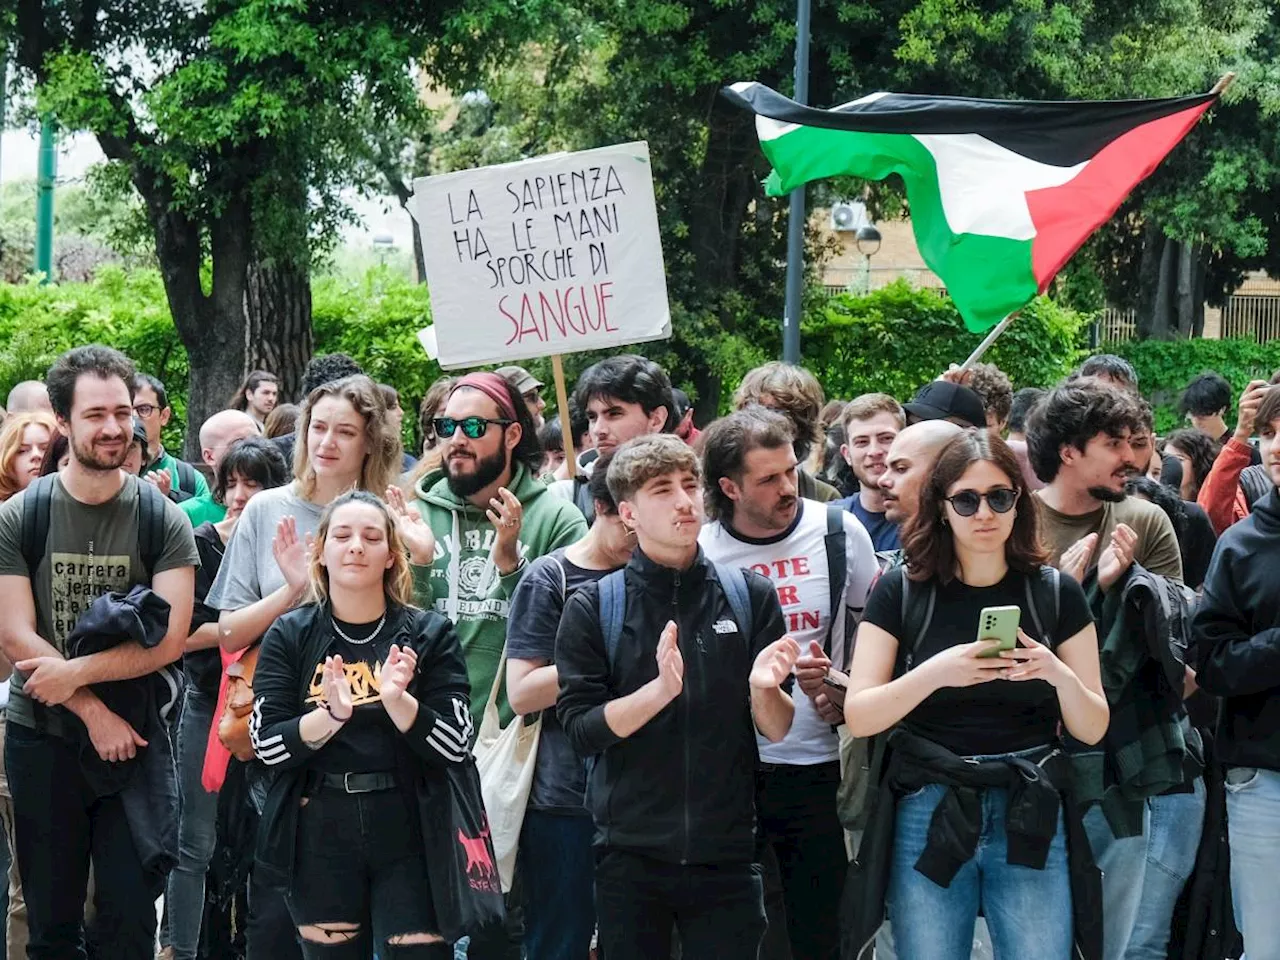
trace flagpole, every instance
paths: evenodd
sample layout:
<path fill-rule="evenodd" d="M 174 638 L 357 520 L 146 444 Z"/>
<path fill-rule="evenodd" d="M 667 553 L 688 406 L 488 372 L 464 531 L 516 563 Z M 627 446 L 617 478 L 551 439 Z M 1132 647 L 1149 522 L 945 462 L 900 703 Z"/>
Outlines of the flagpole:
<path fill-rule="evenodd" d="M 1015 318 L 1017 310 L 1007 316 L 994 327 L 960 367 L 961 370 L 967 370 L 974 364 L 979 361 L 984 354 Z"/>
<path fill-rule="evenodd" d="M 792 364 L 800 364 L 800 323 L 803 306 L 803 272 L 804 230 L 806 218 L 805 188 L 802 184 L 791 191 L 789 200 L 786 290 L 783 326 L 783 361 Z M 797 0 L 797 32 L 795 58 L 795 99 L 798 103 L 808 104 L 808 72 L 810 29 L 810 0 Z"/>

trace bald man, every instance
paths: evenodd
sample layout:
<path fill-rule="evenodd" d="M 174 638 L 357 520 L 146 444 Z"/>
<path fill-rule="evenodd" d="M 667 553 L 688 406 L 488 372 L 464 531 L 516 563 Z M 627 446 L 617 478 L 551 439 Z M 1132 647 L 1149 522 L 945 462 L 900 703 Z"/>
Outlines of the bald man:
<path fill-rule="evenodd" d="M 216 477 L 217 470 L 228 449 L 237 441 L 250 437 L 261 435 L 261 427 L 253 417 L 240 410 L 223 410 L 208 418 L 201 427 L 199 435 L 202 459 Z M 193 497 L 179 504 L 190 520 L 194 528 L 205 522 L 219 522 L 226 517 L 225 506 L 217 502 L 211 493 L 207 496 Z"/>
<path fill-rule="evenodd" d="M 936 462 L 941 451 L 950 441 L 964 432 L 963 428 L 947 420 L 938 419 L 922 421 L 908 426 L 899 432 L 892 442 L 886 458 L 887 468 L 877 481 L 883 493 L 886 519 L 900 526 L 917 513 L 921 486 Z"/>
<path fill-rule="evenodd" d="M 30 380 L 17 383 L 8 394 L 6 405 L 10 414 L 33 412 L 45 412 L 52 413 L 52 409 L 45 384 L 39 381 Z"/>

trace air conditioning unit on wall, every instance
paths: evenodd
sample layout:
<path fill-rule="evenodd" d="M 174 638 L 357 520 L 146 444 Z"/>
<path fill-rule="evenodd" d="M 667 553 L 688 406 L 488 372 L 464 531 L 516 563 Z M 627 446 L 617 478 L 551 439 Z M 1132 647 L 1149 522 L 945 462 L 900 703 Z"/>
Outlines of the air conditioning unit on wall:
<path fill-rule="evenodd" d="M 832 230 L 841 233 L 854 233 L 861 227 L 870 224 L 865 205 L 862 201 L 842 201 L 834 204 L 831 209 L 831 216 L 830 225 Z"/>

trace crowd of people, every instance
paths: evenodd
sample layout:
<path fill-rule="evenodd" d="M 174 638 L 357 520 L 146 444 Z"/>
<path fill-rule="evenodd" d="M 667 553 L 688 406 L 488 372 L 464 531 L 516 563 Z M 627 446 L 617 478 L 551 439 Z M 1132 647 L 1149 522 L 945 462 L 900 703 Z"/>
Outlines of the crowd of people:
<path fill-rule="evenodd" d="M 228 958 L 554 960 L 858 960 L 966 960 L 977 950 L 1025 960 L 1280 957 L 1280 912 L 1270 873 L 1280 828 L 1280 593 L 1271 594 L 1268 558 L 1280 543 L 1280 387 L 1256 380 L 1237 399 L 1217 373 L 1195 378 L 1181 397 L 1189 426 L 1158 437 L 1132 367 L 1118 356 L 1094 355 L 1059 385 L 1018 389 L 993 365 L 950 370 L 909 397 L 828 398 L 804 368 L 771 362 L 745 375 L 726 415 L 697 426 L 689 397 L 650 359 L 622 354 L 591 365 L 575 383 L 567 425 L 546 416 L 542 382 L 519 366 L 440 379 L 420 405 L 417 449 L 406 453 L 399 394 L 340 353 L 312 360 L 294 407 L 270 372 L 256 371 L 199 432 L 200 463 L 183 462 L 162 441 L 172 413 L 165 385 L 112 348 L 80 346 L 10 392 L 0 437 L 0 646 L 3 758 L 0 815 L 9 852 L 6 955 L 36 960 Z"/>

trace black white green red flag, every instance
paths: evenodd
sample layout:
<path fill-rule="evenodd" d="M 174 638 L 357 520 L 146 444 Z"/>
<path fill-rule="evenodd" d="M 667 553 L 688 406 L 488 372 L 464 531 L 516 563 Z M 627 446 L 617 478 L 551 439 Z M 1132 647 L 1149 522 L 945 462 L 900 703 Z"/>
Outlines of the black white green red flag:
<path fill-rule="evenodd" d="M 1042 292 L 1070 257 L 1177 144 L 1216 99 L 1217 91 L 1194 97 L 1119 101 L 1007 101 L 878 92 L 831 110 L 806 107 L 756 82 L 726 87 L 725 96 L 755 113 L 760 145 L 774 168 L 766 190 L 775 197 L 813 180 L 844 175 L 877 181 L 898 173 L 905 182 L 917 244 L 926 263 L 942 279 L 970 330 L 984 332 Z"/>

